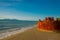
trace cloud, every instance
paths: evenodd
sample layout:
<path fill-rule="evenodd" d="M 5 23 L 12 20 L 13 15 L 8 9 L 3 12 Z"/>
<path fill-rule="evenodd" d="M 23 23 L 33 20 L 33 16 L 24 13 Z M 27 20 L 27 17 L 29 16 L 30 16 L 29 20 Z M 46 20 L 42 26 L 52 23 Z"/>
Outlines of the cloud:
<path fill-rule="evenodd" d="M 0 0 L 0 2 L 5 1 L 10 1 L 8 2 L 13 1 L 22 1 L 20 0 Z"/>
<path fill-rule="evenodd" d="M 0 0 L 0 7 L 8 7 L 13 5 L 18 4 L 22 1 L 20 0 Z"/>
<path fill-rule="evenodd" d="M 12 4 L 11 3 L 1 2 L 0 3 L 1 8 L 2 7 L 11 6 Z"/>

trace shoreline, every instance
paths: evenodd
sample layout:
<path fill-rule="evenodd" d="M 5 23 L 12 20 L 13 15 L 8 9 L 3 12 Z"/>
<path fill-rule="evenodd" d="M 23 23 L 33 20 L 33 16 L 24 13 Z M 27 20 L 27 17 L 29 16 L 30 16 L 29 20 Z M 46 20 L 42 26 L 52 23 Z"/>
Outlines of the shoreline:
<path fill-rule="evenodd" d="M 22 28 L 17 30 L 15 29 L 14 31 L 3 33 L 0 34 L 0 40 L 11 36 L 14 35 L 21 33 L 22 33 L 27 30 L 34 28 L 32 27 L 24 27 L 26 28 Z"/>
<path fill-rule="evenodd" d="M 17 35 L 13 35 L 9 37 L 2 39 L 3 40 L 60 40 L 60 33 L 54 32 L 43 32 L 39 30 L 35 27 L 31 28 L 33 29 L 29 29 L 21 33 L 15 34 Z"/>

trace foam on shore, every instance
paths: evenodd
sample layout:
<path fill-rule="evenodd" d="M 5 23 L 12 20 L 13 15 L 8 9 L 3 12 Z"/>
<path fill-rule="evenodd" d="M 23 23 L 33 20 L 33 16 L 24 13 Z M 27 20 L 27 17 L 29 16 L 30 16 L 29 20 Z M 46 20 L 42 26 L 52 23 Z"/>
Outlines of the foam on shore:
<path fill-rule="evenodd" d="M 6 32 L 0 34 L 0 39 L 7 38 L 9 36 L 13 35 L 24 32 L 25 31 L 34 27 L 27 27 L 25 28 L 18 29 L 20 28 L 16 29 L 14 29 L 10 31 L 6 31 Z"/>

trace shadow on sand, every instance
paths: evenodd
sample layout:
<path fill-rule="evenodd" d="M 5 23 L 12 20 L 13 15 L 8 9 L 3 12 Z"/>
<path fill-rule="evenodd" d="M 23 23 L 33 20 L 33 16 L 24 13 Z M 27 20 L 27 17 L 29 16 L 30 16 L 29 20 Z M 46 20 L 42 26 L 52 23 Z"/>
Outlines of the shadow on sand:
<path fill-rule="evenodd" d="M 59 33 L 60 33 L 60 30 L 57 30 L 54 32 Z"/>

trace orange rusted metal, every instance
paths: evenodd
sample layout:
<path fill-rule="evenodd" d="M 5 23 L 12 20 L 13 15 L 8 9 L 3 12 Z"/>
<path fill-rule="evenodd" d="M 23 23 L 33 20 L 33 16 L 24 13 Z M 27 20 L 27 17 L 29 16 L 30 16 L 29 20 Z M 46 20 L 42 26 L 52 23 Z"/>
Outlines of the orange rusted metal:
<path fill-rule="evenodd" d="M 46 17 L 45 20 L 41 21 L 42 20 L 39 20 L 37 25 L 39 30 L 41 29 L 44 30 L 48 30 L 49 32 L 49 30 L 53 31 L 58 30 L 60 31 L 60 20 L 58 20 L 58 17 L 55 21 L 53 17 Z"/>

